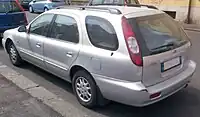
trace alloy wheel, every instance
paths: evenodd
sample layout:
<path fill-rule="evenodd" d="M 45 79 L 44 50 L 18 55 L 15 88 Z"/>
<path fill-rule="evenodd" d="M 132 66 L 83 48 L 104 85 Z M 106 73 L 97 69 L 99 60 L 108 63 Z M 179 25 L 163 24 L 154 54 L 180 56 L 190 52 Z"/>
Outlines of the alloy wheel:
<path fill-rule="evenodd" d="M 10 56 L 13 63 L 14 61 L 14 64 L 17 60 L 17 51 L 16 51 L 14 46 L 12 45 L 11 44 L 10 51 Z"/>
<path fill-rule="evenodd" d="M 75 88 L 79 98 L 83 101 L 85 102 L 89 102 L 91 100 L 92 96 L 91 86 L 90 85 L 86 78 L 82 77 L 79 77 L 76 79 Z"/>

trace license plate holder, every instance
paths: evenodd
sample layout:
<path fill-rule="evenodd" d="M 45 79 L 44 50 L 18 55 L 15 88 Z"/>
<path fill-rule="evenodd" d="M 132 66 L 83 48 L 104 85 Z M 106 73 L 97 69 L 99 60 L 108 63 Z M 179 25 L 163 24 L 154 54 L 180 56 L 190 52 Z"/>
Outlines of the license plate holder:
<path fill-rule="evenodd" d="M 177 57 L 175 58 L 174 58 L 168 61 L 166 61 L 162 63 L 161 64 L 161 72 L 164 72 L 176 67 L 182 64 L 181 57 Z"/>

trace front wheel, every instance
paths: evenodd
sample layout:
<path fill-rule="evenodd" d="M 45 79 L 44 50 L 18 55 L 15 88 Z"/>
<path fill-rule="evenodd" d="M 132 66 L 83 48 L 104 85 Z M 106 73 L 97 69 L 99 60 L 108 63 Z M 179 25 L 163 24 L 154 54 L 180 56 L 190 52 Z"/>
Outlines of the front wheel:
<path fill-rule="evenodd" d="M 31 13 L 35 12 L 33 10 L 33 7 L 31 6 L 29 6 L 29 12 Z"/>
<path fill-rule="evenodd" d="M 45 7 L 44 10 L 44 12 L 48 11 L 48 8 Z"/>
<path fill-rule="evenodd" d="M 92 108 L 92 107 L 96 106 L 97 102 L 97 87 L 91 75 L 85 71 L 83 70 L 79 71 L 77 71 L 74 76 L 72 82 L 73 90 L 79 102 L 79 103 L 88 108 Z"/>
<path fill-rule="evenodd" d="M 9 49 L 9 55 L 10 61 L 11 61 L 13 65 L 17 66 L 21 65 L 22 61 L 23 61 L 20 56 L 16 48 L 13 43 L 11 43 L 8 45 Z"/>

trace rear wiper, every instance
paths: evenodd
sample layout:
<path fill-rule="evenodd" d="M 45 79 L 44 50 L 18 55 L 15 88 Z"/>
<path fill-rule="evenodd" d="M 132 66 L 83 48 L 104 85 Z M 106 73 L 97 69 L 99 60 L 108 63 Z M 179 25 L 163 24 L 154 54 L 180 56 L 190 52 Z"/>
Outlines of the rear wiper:
<path fill-rule="evenodd" d="M 172 43 L 167 43 L 169 44 L 159 46 L 155 48 L 151 49 L 152 50 L 156 50 L 164 48 L 172 47 L 176 44 Z"/>

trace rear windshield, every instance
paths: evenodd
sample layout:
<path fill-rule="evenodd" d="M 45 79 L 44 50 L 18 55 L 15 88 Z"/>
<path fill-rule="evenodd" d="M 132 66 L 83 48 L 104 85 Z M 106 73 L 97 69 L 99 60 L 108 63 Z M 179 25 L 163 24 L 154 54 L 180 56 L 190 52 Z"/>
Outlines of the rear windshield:
<path fill-rule="evenodd" d="M 15 3 L 17 2 L 12 1 L 8 1 L 2 2 L 1 0 L 0 5 L 0 13 L 8 13 L 17 12 L 21 12 L 21 11 L 17 4 Z"/>
<path fill-rule="evenodd" d="M 187 43 L 188 42 L 188 38 L 181 27 L 169 16 L 165 14 L 156 14 L 158 15 L 153 15 L 149 16 L 141 17 L 134 19 L 129 19 L 130 24 L 132 24 L 133 30 L 137 32 L 136 34 L 136 38 L 139 39 L 139 43 L 140 47 L 142 50 L 143 55 L 146 56 L 154 54 L 156 54 L 174 49 L 183 45 Z M 139 30 L 134 30 L 137 29 Z"/>

